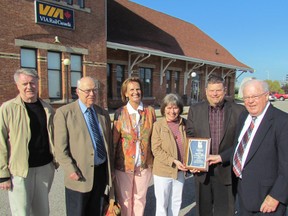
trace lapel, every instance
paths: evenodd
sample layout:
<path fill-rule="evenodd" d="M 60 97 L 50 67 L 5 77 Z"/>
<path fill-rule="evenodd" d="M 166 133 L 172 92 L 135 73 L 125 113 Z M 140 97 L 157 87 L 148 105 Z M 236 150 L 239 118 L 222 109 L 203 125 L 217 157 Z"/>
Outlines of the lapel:
<path fill-rule="evenodd" d="M 243 127 L 246 119 L 249 114 L 247 110 L 245 110 L 241 115 L 240 113 L 239 119 L 237 123 L 237 125 L 236 129 L 234 143 L 235 141 L 233 148 L 233 152 L 235 152 L 237 148 L 238 140 Z M 231 158 L 233 158 L 232 156 Z"/>
<path fill-rule="evenodd" d="M 258 128 L 251 144 L 251 146 L 246 159 L 244 167 L 245 167 L 248 162 L 252 159 L 254 155 L 257 151 L 263 142 L 263 140 L 265 136 L 265 134 L 267 134 L 272 125 L 272 121 L 273 117 L 272 110 L 273 109 L 271 105 L 270 105 L 267 110 Z"/>
<path fill-rule="evenodd" d="M 101 130 L 103 137 L 102 135 L 104 142 L 106 146 L 108 142 L 107 141 L 107 137 L 110 135 L 106 133 L 108 132 L 107 128 L 111 127 L 109 124 L 109 127 L 106 123 L 106 117 L 103 113 L 102 109 L 95 105 L 93 106 L 95 110 L 97 115 L 97 119 L 99 123 L 99 126 Z"/>
<path fill-rule="evenodd" d="M 199 122 L 201 126 L 202 124 L 204 129 L 205 127 L 205 130 L 203 136 L 206 137 L 210 137 L 210 132 L 209 115 L 209 106 L 210 106 L 208 102 L 209 101 L 206 101 L 204 106 L 200 107 L 200 111 L 199 116 L 203 116 L 203 118 L 201 118 L 201 121 L 203 122 Z M 196 112 L 195 115 L 198 115 Z M 197 124 L 195 127 L 197 128 Z"/>
<path fill-rule="evenodd" d="M 74 111 L 72 113 L 72 118 L 75 120 L 72 120 L 76 123 L 74 124 L 78 124 L 80 129 L 84 131 L 86 133 L 88 133 L 86 135 L 90 136 L 83 114 L 80 108 L 80 106 L 78 100 L 74 102 L 72 102 L 74 103 L 70 105 L 72 105 L 72 109 L 70 110 Z"/>
<path fill-rule="evenodd" d="M 231 105 L 232 104 L 226 101 L 225 102 L 223 109 L 225 110 L 223 110 L 224 114 L 224 119 L 223 130 L 221 135 L 220 144 L 221 145 L 223 139 L 229 125 L 232 111 Z"/>

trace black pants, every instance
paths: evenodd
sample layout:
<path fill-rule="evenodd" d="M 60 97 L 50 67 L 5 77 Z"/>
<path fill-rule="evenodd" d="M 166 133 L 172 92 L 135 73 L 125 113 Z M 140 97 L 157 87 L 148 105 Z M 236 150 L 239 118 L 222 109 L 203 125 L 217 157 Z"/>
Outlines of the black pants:
<path fill-rule="evenodd" d="M 94 176 L 93 187 L 91 191 L 86 193 L 83 193 L 66 188 L 65 187 L 66 204 L 66 208 L 67 216 L 100 216 L 101 214 L 103 199 L 105 189 L 107 180 L 106 179 L 106 169 L 107 163 L 103 163 L 103 164 L 94 167 Z"/>
<path fill-rule="evenodd" d="M 230 216 L 234 215 L 234 208 L 235 198 L 232 192 L 232 185 L 223 185 L 216 176 L 209 175 L 204 183 L 200 183 L 195 178 L 195 185 L 196 207 L 196 216 Z"/>

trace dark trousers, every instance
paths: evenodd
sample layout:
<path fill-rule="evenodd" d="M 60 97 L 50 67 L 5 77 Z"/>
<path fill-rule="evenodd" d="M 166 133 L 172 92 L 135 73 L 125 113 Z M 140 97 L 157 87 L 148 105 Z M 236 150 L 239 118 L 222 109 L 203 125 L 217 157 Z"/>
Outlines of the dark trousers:
<path fill-rule="evenodd" d="M 93 187 L 91 191 L 86 193 L 83 193 L 66 188 L 65 187 L 66 205 L 66 210 L 67 216 L 100 216 L 102 210 L 103 198 L 107 180 L 106 179 L 106 163 L 94 167 L 94 176 Z"/>
<path fill-rule="evenodd" d="M 212 176 L 208 175 L 204 183 L 201 183 L 195 179 L 196 205 L 196 214 L 199 216 L 233 216 L 235 212 L 235 197 L 232 192 L 232 185 L 224 185 L 220 182 L 216 176 Z"/>
<path fill-rule="evenodd" d="M 271 213 L 252 212 L 245 209 L 245 208 L 242 201 L 241 202 L 241 197 L 239 197 L 239 214 L 236 215 L 243 216 L 285 216 L 286 214 L 285 215 L 286 210 L 286 206 L 280 203 L 279 204 L 275 212 Z"/>

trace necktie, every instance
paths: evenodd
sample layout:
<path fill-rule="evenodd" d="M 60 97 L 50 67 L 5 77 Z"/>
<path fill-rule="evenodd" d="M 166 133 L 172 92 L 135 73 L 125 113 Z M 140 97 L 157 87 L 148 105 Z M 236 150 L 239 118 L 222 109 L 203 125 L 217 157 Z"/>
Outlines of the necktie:
<path fill-rule="evenodd" d="M 91 127 L 92 132 L 93 136 L 92 138 L 93 138 L 96 144 L 97 152 L 98 156 L 100 159 L 104 159 L 106 154 L 106 153 L 103 140 L 102 139 L 100 132 L 99 127 L 95 118 L 94 113 L 93 115 L 93 110 L 90 108 L 88 108 L 88 120 Z"/>
<path fill-rule="evenodd" d="M 243 154 L 247 145 L 248 142 L 251 136 L 252 130 L 253 132 L 254 125 L 256 118 L 257 117 L 252 117 L 252 120 L 249 127 L 248 128 L 239 144 L 233 159 L 233 170 L 235 174 L 237 177 L 241 176 L 242 172 L 242 160 Z"/>

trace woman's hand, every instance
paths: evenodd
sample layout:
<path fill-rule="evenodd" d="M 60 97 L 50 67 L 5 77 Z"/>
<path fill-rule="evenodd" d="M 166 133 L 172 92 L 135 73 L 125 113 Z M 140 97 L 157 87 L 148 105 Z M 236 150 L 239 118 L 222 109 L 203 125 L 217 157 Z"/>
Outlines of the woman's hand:
<path fill-rule="evenodd" d="M 178 170 L 184 171 L 188 171 L 188 170 L 185 165 L 180 162 L 180 161 L 175 159 L 174 161 L 173 161 L 176 166 L 177 166 Z"/>
<path fill-rule="evenodd" d="M 193 168 L 194 169 L 190 169 L 189 171 L 194 174 L 195 173 L 200 173 L 201 171 L 197 169 Z"/>

